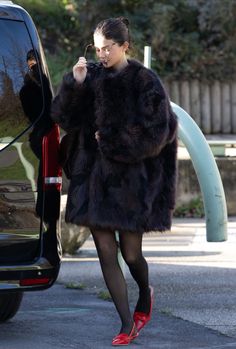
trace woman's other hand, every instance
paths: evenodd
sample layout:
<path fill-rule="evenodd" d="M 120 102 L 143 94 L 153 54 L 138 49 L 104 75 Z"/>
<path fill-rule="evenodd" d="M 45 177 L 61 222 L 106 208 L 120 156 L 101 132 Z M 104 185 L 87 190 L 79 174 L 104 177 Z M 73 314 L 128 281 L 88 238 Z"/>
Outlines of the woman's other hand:
<path fill-rule="evenodd" d="M 73 74 L 74 78 L 78 84 L 82 84 L 84 81 L 86 77 L 87 73 L 87 62 L 85 58 L 86 57 L 80 57 L 77 63 L 74 65 L 73 70 Z"/>

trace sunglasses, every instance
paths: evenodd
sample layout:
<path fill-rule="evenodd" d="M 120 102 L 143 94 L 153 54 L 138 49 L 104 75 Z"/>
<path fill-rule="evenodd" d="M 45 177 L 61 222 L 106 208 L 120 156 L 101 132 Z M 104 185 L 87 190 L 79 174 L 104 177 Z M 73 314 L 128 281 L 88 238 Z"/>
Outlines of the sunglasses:
<path fill-rule="evenodd" d="M 83 57 L 87 58 L 87 54 L 89 49 L 92 48 L 94 48 L 94 45 L 93 44 L 89 44 L 85 46 L 84 53 Z"/>
<path fill-rule="evenodd" d="M 95 50 L 98 55 L 98 52 L 100 52 L 100 49 L 97 49 L 93 44 L 90 44 L 86 45 L 86 46 L 84 50 L 84 56 L 82 56 L 86 58 L 87 54 L 89 49 L 91 48 L 95 49 Z M 112 44 L 105 47 L 101 49 L 101 51 L 102 51 L 107 55 L 109 55 L 113 46 L 117 44 L 114 41 Z"/>

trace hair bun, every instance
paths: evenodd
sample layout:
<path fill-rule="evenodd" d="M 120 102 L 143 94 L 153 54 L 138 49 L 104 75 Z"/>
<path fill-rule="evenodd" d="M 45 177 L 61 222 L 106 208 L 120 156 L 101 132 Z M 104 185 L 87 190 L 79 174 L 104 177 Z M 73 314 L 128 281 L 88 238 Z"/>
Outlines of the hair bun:
<path fill-rule="evenodd" d="M 128 28 L 130 23 L 129 20 L 127 18 L 120 16 L 122 17 L 118 17 L 118 19 L 122 22 L 123 22 Z"/>

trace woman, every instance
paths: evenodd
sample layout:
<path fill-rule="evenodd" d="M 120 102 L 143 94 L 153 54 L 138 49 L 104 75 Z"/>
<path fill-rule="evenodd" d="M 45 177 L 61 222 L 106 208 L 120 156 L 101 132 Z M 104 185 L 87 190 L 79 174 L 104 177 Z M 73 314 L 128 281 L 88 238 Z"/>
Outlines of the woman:
<path fill-rule="evenodd" d="M 127 59 L 126 53 L 130 42 L 128 20 L 123 18 L 110 18 L 99 23 L 94 32 L 94 45 L 99 62 L 95 64 L 87 64 L 85 57 L 80 57 L 72 72 L 64 76 L 63 82 L 59 92 L 52 105 L 52 119 L 71 135 L 73 146 L 67 166 L 70 170 L 70 182 L 66 212 L 66 221 L 76 224 L 90 227 L 96 247 L 105 281 L 121 320 L 121 328 L 119 334 L 112 341 L 112 345 L 125 345 L 131 342 L 150 319 L 153 305 L 153 288 L 149 286 L 148 265 L 142 254 L 142 238 L 144 232 L 171 229 L 171 216 L 175 202 L 176 156 L 177 143 L 176 138 L 177 119 L 171 109 L 168 97 L 157 75 L 137 61 Z M 139 299 L 132 317 L 128 302 L 126 282 L 117 260 L 117 245 L 115 237 L 115 230 L 119 231 L 121 253 L 139 289 Z"/>

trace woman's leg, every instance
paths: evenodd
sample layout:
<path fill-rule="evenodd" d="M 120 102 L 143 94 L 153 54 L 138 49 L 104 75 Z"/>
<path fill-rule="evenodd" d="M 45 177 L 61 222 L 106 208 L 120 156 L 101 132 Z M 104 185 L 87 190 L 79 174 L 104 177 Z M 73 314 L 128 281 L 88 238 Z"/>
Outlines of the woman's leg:
<path fill-rule="evenodd" d="M 103 274 L 107 287 L 110 293 L 119 315 L 122 323 L 120 333 L 125 333 L 129 334 L 131 330 L 133 325 L 133 321 L 128 302 L 127 286 L 121 269 L 118 262 L 117 254 L 118 250 L 117 243 L 115 237 L 115 233 L 111 231 L 96 230 L 92 230 L 92 235 L 95 243 Z"/>
<path fill-rule="evenodd" d="M 150 310 L 151 299 L 149 285 L 149 278 L 148 265 L 142 253 L 142 240 L 143 234 L 139 233 L 131 232 L 127 232 L 125 231 L 120 233 L 120 247 L 123 257 L 129 268 L 131 274 L 138 285 L 139 289 L 139 298 L 136 306 L 135 311 L 147 313 L 148 314 Z"/>

